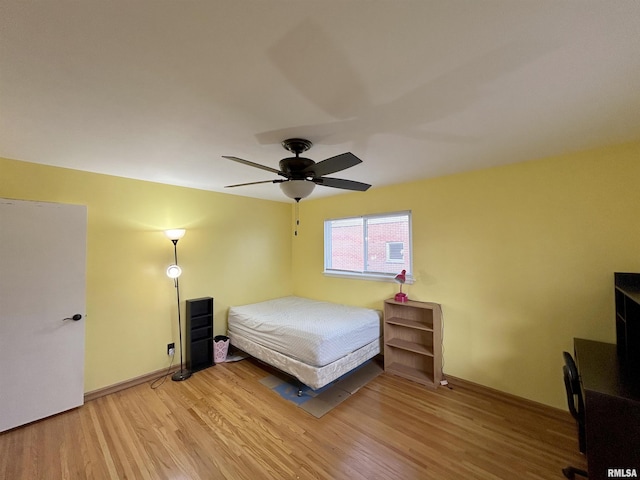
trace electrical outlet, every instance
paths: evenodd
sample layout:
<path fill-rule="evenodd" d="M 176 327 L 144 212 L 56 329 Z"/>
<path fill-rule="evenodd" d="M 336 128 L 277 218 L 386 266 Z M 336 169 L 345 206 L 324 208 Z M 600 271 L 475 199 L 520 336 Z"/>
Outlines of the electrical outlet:
<path fill-rule="evenodd" d="M 167 345 L 167 355 L 172 356 L 174 355 L 175 351 L 175 343 L 170 343 L 168 344 Z"/>

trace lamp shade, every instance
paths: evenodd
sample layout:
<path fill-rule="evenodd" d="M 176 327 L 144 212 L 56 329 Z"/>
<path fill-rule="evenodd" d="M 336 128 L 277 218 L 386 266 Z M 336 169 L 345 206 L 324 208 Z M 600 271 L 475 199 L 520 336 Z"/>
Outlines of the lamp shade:
<path fill-rule="evenodd" d="M 399 283 L 404 284 L 406 281 L 406 270 L 402 270 L 399 274 L 395 276 L 395 281 L 397 281 Z"/>
<path fill-rule="evenodd" d="M 280 187 L 284 194 L 288 197 L 293 199 L 298 200 L 305 198 L 311 194 L 315 187 L 315 183 L 311 181 L 305 180 L 289 180 L 284 182 L 280 183 Z"/>
<path fill-rule="evenodd" d="M 172 265 L 171 265 L 167 268 L 166 273 L 168 277 L 173 279 L 177 278 L 181 275 L 182 271 L 182 270 L 178 265 L 174 264 Z"/>
<path fill-rule="evenodd" d="M 165 230 L 164 233 L 170 240 L 178 240 L 182 238 L 185 235 L 186 231 L 185 229 L 168 229 L 170 230 Z"/>

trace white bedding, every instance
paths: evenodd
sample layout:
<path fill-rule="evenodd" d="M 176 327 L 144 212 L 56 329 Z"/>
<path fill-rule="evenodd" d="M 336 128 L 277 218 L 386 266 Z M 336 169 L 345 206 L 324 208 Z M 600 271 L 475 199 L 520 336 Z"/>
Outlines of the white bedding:
<path fill-rule="evenodd" d="M 381 335 L 381 313 L 376 310 L 324 302 L 294 296 L 290 296 L 258 303 L 230 308 L 228 319 L 228 333 L 232 344 L 242 348 L 235 339 L 240 337 L 264 349 L 271 350 L 312 367 L 324 367 L 367 345 L 377 341 Z"/>

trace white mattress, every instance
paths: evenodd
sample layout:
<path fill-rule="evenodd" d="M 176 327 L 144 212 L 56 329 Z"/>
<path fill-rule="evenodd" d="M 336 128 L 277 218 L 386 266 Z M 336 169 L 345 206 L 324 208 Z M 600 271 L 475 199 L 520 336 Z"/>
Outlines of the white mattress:
<path fill-rule="evenodd" d="M 294 296 L 290 296 L 249 305 L 230 307 L 228 319 L 228 331 L 230 338 L 242 337 L 260 346 L 277 352 L 313 367 L 321 367 L 329 364 L 354 351 L 379 339 L 381 335 L 381 313 L 376 310 L 318 301 Z"/>

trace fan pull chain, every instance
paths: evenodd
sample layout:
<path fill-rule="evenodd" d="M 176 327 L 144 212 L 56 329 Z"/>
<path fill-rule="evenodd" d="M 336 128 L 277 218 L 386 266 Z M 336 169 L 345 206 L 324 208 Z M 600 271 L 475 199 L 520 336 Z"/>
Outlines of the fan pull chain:
<path fill-rule="evenodd" d="M 296 199 L 295 210 L 295 223 L 294 236 L 296 236 L 298 235 L 299 217 L 299 199 Z"/>

